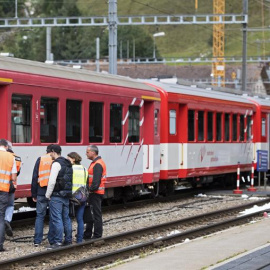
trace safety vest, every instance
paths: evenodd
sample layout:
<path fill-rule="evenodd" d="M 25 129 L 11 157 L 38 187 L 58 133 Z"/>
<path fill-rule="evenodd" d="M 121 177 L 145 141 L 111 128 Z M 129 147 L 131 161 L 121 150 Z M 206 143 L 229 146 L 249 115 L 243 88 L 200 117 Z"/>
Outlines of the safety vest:
<path fill-rule="evenodd" d="M 14 159 L 13 155 L 12 154 L 5 151 L 0 151 L 0 191 L 7 192 L 9 192 L 11 176 Z"/>
<path fill-rule="evenodd" d="M 20 171 L 21 169 L 21 163 L 22 165 L 21 158 L 14 153 L 12 153 L 15 159 L 16 164 L 17 174 L 17 176 Z M 17 188 L 17 177 L 15 181 L 13 181 L 13 183 L 15 188 Z"/>
<path fill-rule="evenodd" d="M 39 173 L 38 184 L 39 182 L 40 187 L 48 186 L 48 184 L 50 173 L 52 161 L 50 154 L 46 154 L 40 158 Z"/>
<path fill-rule="evenodd" d="M 73 193 L 79 188 L 82 186 L 86 186 L 88 175 L 88 173 L 86 169 L 81 165 L 74 165 L 72 166 L 73 170 L 72 187 L 72 193 Z"/>
<path fill-rule="evenodd" d="M 89 188 L 92 184 L 93 180 L 93 171 L 94 167 L 97 163 L 101 165 L 103 169 L 101 181 L 100 185 L 98 189 L 99 190 L 97 190 L 93 192 L 99 194 L 104 195 L 105 193 L 105 188 L 106 174 L 107 174 L 106 170 L 106 166 L 103 160 L 101 159 L 99 159 L 94 162 L 91 163 L 88 170 L 89 178 Z"/>
<path fill-rule="evenodd" d="M 21 165 L 22 163 L 21 158 L 14 153 L 13 154 L 13 155 L 15 159 L 16 165 L 17 173 L 19 173 L 21 169 Z"/>

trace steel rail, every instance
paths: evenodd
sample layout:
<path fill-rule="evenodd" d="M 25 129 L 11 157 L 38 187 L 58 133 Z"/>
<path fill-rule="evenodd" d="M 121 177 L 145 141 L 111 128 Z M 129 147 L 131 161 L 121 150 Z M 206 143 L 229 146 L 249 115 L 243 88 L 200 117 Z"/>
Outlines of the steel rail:
<path fill-rule="evenodd" d="M 73 252 L 79 253 L 84 251 L 92 245 L 97 245 L 118 243 L 124 239 L 130 239 L 137 238 L 150 232 L 159 232 L 164 229 L 168 228 L 172 228 L 180 225 L 192 223 L 199 223 L 206 220 L 209 221 L 225 215 L 226 213 L 230 215 L 234 212 L 238 212 L 243 209 L 256 205 L 261 205 L 270 202 L 270 198 L 268 198 L 258 202 L 258 201 L 236 207 L 232 207 L 228 209 L 216 211 L 178 220 L 149 227 L 106 237 L 98 239 L 87 241 L 80 244 L 76 244 L 59 248 L 57 249 L 41 252 L 39 252 L 24 256 L 8 260 L 0 261 L 0 269 L 13 269 L 14 266 L 19 267 L 23 267 L 30 264 L 32 265 L 36 262 L 39 262 L 45 259 L 50 261 L 50 258 L 61 258 L 60 255 L 69 254 L 69 255 Z M 130 247 L 119 250 L 116 253 L 121 253 L 121 254 L 127 250 L 131 250 L 136 247 L 142 249 L 150 246 L 162 244 L 165 242 L 169 242 L 177 236 L 170 236 L 160 239 L 151 241 L 141 244 L 134 245 Z M 97 255 L 85 260 L 83 260 L 67 265 L 57 267 L 54 269 L 73 269 L 73 267 L 85 264 L 89 262 L 93 263 L 93 262 L 101 259 L 101 255 Z M 201 233 L 201 229 L 197 229 L 181 233 L 176 237 L 179 239 L 187 238 L 187 234 L 190 237 L 195 234 L 196 230 Z M 208 229 L 211 231 L 218 225 L 212 225 L 210 226 L 205 226 L 204 230 Z M 231 221 L 231 222 L 235 222 L 244 218 L 240 217 Z M 105 256 L 116 256 L 115 253 L 111 253 Z M 254 215 L 246 215 L 245 218 L 255 216 Z"/>

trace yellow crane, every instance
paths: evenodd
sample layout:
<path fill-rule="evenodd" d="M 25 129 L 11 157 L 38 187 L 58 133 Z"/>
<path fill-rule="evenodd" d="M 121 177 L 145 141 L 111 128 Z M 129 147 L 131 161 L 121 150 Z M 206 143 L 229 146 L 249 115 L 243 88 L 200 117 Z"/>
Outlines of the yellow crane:
<path fill-rule="evenodd" d="M 213 53 L 212 74 L 213 80 L 212 84 L 214 85 L 218 85 L 225 86 L 225 65 L 224 58 L 225 36 L 225 27 L 224 23 L 219 23 L 221 24 L 214 24 L 213 27 Z M 220 15 L 225 14 L 225 0 L 213 0 L 213 12 L 214 14 L 218 14 Z M 219 17 L 217 15 L 215 18 L 214 16 L 214 21 L 218 21 Z"/>
<path fill-rule="evenodd" d="M 225 36 L 225 27 L 224 23 L 219 23 L 221 24 L 213 24 L 213 53 L 212 74 L 213 81 L 212 84 L 214 85 L 218 85 L 225 86 L 225 65 L 224 58 Z M 213 0 L 213 14 L 217 14 L 220 15 L 225 14 L 225 0 Z M 198 0 L 195 0 L 195 9 L 197 13 L 198 5 Z M 215 21 L 219 21 L 219 17 L 215 15 L 214 20 Z"/>

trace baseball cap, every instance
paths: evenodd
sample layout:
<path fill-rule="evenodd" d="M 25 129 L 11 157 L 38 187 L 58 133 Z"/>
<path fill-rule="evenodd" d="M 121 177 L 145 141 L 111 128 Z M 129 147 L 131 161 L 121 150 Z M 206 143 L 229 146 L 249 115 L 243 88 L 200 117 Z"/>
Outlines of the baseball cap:
<path fill-rule="evenodd" d="M 55 145 L 52 145 L 50 149 L 52 153 L 53 152 L 54 152 L 58 154 L 61 154 L 62 149 L 61 148 L 59 145 L 53 144 Z"/>

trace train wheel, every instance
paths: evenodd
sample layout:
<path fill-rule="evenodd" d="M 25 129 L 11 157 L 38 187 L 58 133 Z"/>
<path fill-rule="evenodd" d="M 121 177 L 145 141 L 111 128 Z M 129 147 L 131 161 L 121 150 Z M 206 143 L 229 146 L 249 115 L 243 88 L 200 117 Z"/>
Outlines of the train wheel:
<path fill-rule="evenodd" d="M 27 197 L 27 202 L 29 206 L 29 207 L 34 208 L 36 208 L 36 202 L 33 201 L 32 197 Z"/>

